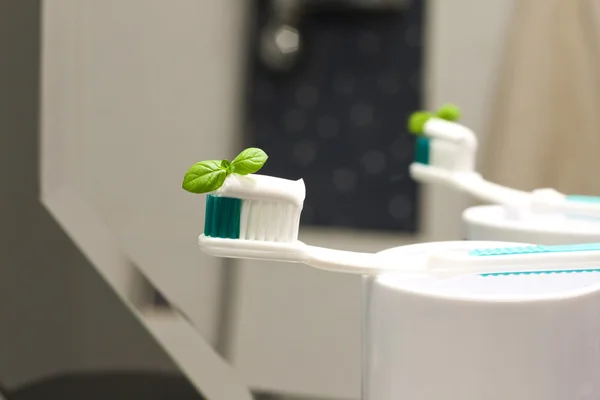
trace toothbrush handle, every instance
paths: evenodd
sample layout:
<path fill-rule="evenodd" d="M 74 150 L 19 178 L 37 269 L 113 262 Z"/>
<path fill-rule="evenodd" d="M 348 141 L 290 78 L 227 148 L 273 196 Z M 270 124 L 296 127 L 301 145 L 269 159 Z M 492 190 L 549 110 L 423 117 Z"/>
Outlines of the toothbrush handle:
<path fill-rule="evenodd" d="M 562 211 L 566 214 L 572 214 L 584 216 L 591 218 L 600 218 L 600 197 L 591 196 L 569 195 L 564 196 L 564 201 L 561 205 Z"/>
<path fill-rule="evenodd" d="M 479 174 L 471 173 L 461 175 L 456 181 L 457 186 L 464 191 L 481 200 L 495 204 L 508 205 L 525 205 L 529 203 L 531 198 L 530 193 L 510 188 L 490 182 L 484 179 Z"/>
<path fill-rule="evenodd" d="M 231 239 L 215 238 L 200 235 L 198 239 L 198 243 L 203 252 L 214 257 L 233 258 L 256 260 L 277 261 L 296 263 L 302 263 L 306 261 L 307 257 L 306 250 L 308 246 L 299 241 L 291 243 L 278 243 L 262 241 Z"/>
<path fill-rule="evenodd" d="M 373 275 L 392 268 L 386 268 L 377 254 L 367 253 L 360 253 L 309 246 L 299 241 L 291 243 L 233 239 L 211 238 L 201 234 L 198 239 L 198 244 L 203 251 L 211 256 L 220 257 L 298 263 L 302 263 L 316 268 L 331 271 L 367 275 Z"/>
<path fill-rule="evenodd" d="M 375 275 L 386 270 L 381 263 L 377 254 L 369 253 L 361 253 L 316 247 L 312 246 L 307 246 L 306 250 L 307 258 L 303 263 L 316 268 L 336 272 L 340 272 L 367 275 Z"/>
<path fill-rule="evenodd" d="M 474 174 L 464 174 L 458 179 L 456 179 L 457 184 L 461 189 L 482 200 L 493 203 L 508 206 L 529 206 L 535 209 L 548 210 L 564 214 L 590 218 L 600 218 L 600 197 L 564 195 L 551 189 L 539 189 L 532 192 L 526 192 L 506 187 L 484 180 L 480 175 Z"/>

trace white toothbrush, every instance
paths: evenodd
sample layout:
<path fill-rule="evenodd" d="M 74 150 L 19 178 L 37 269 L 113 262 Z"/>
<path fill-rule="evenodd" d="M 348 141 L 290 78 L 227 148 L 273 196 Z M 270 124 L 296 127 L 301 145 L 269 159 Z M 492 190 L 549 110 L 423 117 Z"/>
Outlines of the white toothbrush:
<path fill-rule="evenodd" d="M 199 194 L 207 194 L 204 234 L 199 237 L 199 247 L 212 256 L 303 263 L 313 267 L 330 271 L 370 275 L 388 272 L 421 276 L 450 276 L 468 274 L 543 273 L 581 270 L 583 264 L 600 261 L 600 245 L 507 247 L 491 249 L 455 250 L 448 250 L 430 254 L 415 253 L 413 247 L 407 246 L 392 258 L 384 253 L 360 253 L 309 246 L 298 240 L 300 217 L 306 193 L 303 180 L 294 181 L 256 174 L 269 157 L 261 150 L 254 147 L 243 151 L 233 161 L 223 160 L 210 160 L 194 164 L 185 175 L 182 186 L 187 191 Z M 461 148 L 471 148 L 476 145 L 473 134 L 459 125 L 435 119 L 427 122 L 425 130 L 433 132 L 436 137 Z M 467 174 L 473 159 L 450 157 L 446 161 L 459 160 L 464 162 L 457 170 Z M 446 174 L 449 180 L 459 175 Z"/>
<path fill-rule="evenodd" d="M 554 273 L 599 271 L 597 267 L 600 263 L 600 244 L 587 245 L 586 249 L 575 246 L 525 246 L 464 250 L 447 250 L 425 255 L 414 255 L 407 246 L 406 257 L 396 251 L 394 260 L 384 254 L 352 252 L 311 246 L 299 241 L 284 243 L 240 239 L 216 238 L 200 235 L 199 240 L 200 248 L 209 255 L 218 257 L 251 259 L 300 263 L 323 270 L 364 275 L 377 275 L 385 273 L 391 273 L 414 276 L 446 278 L 455 276 L 468 275 L 545 274 Z M 595 267 L 585 266 L 592 263 Z"/>
<path fill-rule="evenodd" d="M 511 206 L 525 207 L 533 212 L 542 213 L 555 213 L 592 218 L 600 218 L 600 197 L 564 195 L 552 189 L 540 189 L 529 192 L 512 189 L 486 181 L 480 174 L 475 171 L 475 157 L 477 149 L 477 139 L 473 132 L 468 128 L 456 122 L 431 116 L 422 120 L 418 127 L 416 144 L 415 161 L 410 166 L 410 174 L 414 180 L 424 183 L 439 184 L 465 192 L 481 200 L 492 203 Z"/>
<path fill-rule="evenodd" d="M 324 270 L 365 275 L 374 275 L 390 272 L 414 276 L 435 276 L 442 277 L 469 274 L 491 274 L 531 272 L 542 273 L 582 270 L 582 263 L 600 262 L 600 245 L 550 247 L 536 246 L 447 251 L 427 255 L 415 254 L 408 245 L 405 256 L 398 256 L 398 252 L 393 259 L 383 254 L 361 253 L 323 248 L 307 245 L 297 239 L 300 217 L 305 194 L 303 180 L 293 181 L 260 175 L 239 176 L 232 173 L 219 189 L 209 194 L 206 207 L 205 232 L 198 240 L 200 248 L 209 255 L 220 257 L 253 259 L 301 263 Z"/>

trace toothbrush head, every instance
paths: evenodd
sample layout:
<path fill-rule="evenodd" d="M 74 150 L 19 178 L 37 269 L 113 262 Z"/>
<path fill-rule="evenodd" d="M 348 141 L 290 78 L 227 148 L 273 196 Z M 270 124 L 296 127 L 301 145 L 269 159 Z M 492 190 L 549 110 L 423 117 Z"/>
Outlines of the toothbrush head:
<path fill-rule="evenodd" d="M 190 167 L 184 177 L 182 188 L 187 191 L 196 194 L 202 194 L 212 192 L 219 189 L 225 183 L 225 179 L 230 175 L 234 173 L 238 175 L 246 175 L 254 173 L 261 169 L 269 157 L 263 150 L 256 148 L 247 148 L 238 154 L 232 161 L 226 160 L 210 160 L 198 162 Z"/>
<path fill-rule="evenodd" d="M 430 139 L 424 136 L 420 136 L 416 138 L 415 145 L 415 150 L 414 159 L 416 163 L 424 165 L 429 165 L 431 152 L 430 151 Z"/>
<path fill-rule="evenodd" d="M 184 190 L 198 194 L 207 194 L 204 233 L 205 238 L 222 239 L 233 239 L 257 241 L 294 243 L 297 239 L 301 212 L 305 195 L 305 186 L 302 180 L 296 181 L 255 174 L 264 164 L 268 157 L 261 149 L 252 148 L 242 151 L 233 161 L 223 160 L 204 161 L 194 164 L 186 173 L 183 183 Z"/>
<path fill-rule="evenodd" d="M 461 116 L 461 111 L 456 105 L 446 104 L 433 113 L 425 111 L 418 111 L 409 116 L 408 128 L 411 133 L 417 135 L 415 143 L 415 161 L 411 167 L 411 176 L 420 181 L 438 181 L 446 176 L 455 172 L 474 172 L 475 153 L 477 146 L 476 138 L 471 130 L 457 122 Z M 428 178 L 429 174 L 433 176 Z"/>
<path fill-rule="evenodd" d="M 244 176 L 232 174 L 226 180 L 222 187 L 208 195 L 206 207 L 204 236 L 213 238 L 234 239 L 270 242 L 281 242 L 292 243 L 297 240 L 301 213 L 305 196 L 305 186 L 303 180 L 289 180 L 263 175 L 251 174 Z"/>
<path fill-rule="evenodd" d="M 410 133 L 417 135 L 424 135 L 425 124 L 432 118 L 439 118 L 448 121 L 455 122 L 459 120 L 461 116 L 461 112 L 458 106 L 448 103 L 441 107 L 434 113 L 427 111 L 416 111 L 411 114 L 408 121 L 408 129 Z"/>

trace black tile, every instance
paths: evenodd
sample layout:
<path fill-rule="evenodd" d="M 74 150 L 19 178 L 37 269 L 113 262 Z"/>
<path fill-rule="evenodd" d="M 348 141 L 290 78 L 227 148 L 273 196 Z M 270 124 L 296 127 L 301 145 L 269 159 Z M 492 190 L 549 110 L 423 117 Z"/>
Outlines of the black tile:
<path fill-rule="evenodd" d="M 106 373 L 72 374 L 55 377 L 35 382 L 15 391 L 7 396 L 7 400 L 133 400 L 204 400 L 184 376 L 178 375 L 137 372 L 108 372 Z"/>
<path fill-rule="evenodd" d="M 413 157 L 413 140 L 405 129 L 408 115 L 421 106 L 422 37 L 424 4 L 415 0 L 407 11 L 400 13 L 376 13 L 327 11 L 307 13 L 302 19 L 299 29 L 305 45 L 299 61 L 290 72 L 276 73 L 266 68 L 258 59 L 258 31 L 266 19 L 266 1 L 256 2 L 258 21 L 251 36 L 250 71 L 246 128 L 249 143 L 263 148 L 271 158 L 261 173 L 294 179 L 304 178 L 308 190 L 302 220 L 303 225 L 329 226 L 414 232 L 417 227 L 417 186 L 408 175 L 408 166 Z"/>

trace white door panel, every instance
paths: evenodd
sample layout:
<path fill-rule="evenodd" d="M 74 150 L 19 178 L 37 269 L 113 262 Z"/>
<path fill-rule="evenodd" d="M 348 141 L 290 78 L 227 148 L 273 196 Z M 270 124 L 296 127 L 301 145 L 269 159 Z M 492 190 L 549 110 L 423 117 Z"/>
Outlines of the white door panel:
<path fill-rule="evenodd" d="M 234 1 L 206 2 L 179 0 L 174 2 L 122 0 L 54 0 L 44 4 L 43 110 L 42 129 L 42 190 L 44 203 L 54 212 L 69 212 L 68 208 L 52 207 L 56 193 L 74 193 L 106 225 L 124 256 L 140 268 L 166 296 L 184 310 L 208 340 L 214 341 L 217 318 L 220 281 L 219 261 L 205 256 L 196 249 L 195 238 L 203 223 L 203 197 L 189 195 L 181 190 L 180 183 L 189 165 L 196 160 L 230 155 L 234 152 L 241 52 L 237 44 L 244 10 Z M 85 253 L 92 252 L 97 243 L 80 243 Z M 63 226 L 69 233 L 76 227 Z"/>

